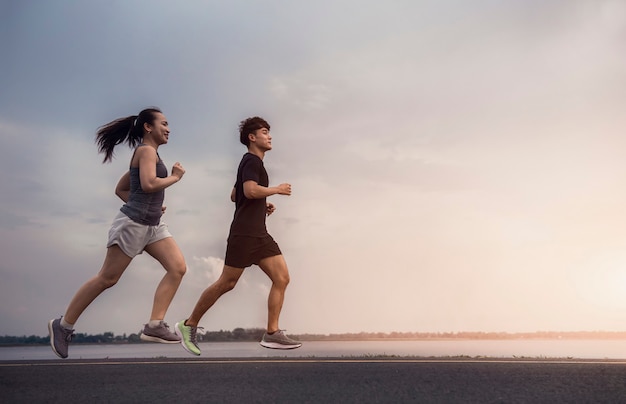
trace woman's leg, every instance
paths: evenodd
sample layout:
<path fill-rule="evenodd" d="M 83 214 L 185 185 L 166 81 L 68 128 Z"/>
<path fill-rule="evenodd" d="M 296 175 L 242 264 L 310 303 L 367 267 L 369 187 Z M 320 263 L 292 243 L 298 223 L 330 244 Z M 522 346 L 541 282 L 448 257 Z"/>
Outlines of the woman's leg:
<path fill-rule="evenodd" d="M 161 263 L 166 271 L 166 273 L 159 284 L 155 292 L 153 306 L 150 320 L 163 320 L 186 271 L 186 263 L 183 255 L 173 237 L 167 237 L 146 246 L 145 251 Z"/>
<path fill-rule="evenodd" d="M 102 292 L 116 284 L 130 263 L 132 258 L 126 255 L 116 244 L 107 249 L 105 259 L 101 269 L 98 274 L 81 286 L 71 301 L 67 309 L 63 319 L 68 323 L 75 324 L 82 313 Z"/>

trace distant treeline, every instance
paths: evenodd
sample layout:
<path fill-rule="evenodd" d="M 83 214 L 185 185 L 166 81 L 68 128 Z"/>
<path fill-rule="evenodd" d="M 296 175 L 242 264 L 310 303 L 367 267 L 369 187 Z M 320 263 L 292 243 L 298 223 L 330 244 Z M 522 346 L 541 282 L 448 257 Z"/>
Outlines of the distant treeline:
<path fill-rule="evenodd" d="M 259 341 L 262 337 L 265 330 L 258 328 L 250 329 L 236 328 L 231 331 L 212 331 L 204 332 L 198 331 L 198 341 L 203 342 L 253 341 Z M 139 334 L 131 334 L 115 335 L 111 332 L 105 332 L 102 334 L 93 334 L 75 333 L 72 339 L 72 343 L 96 344 L 99 343 L 113 344 L 118 343 L 146 343 L 140 339 Z M 0 336 L 0 346 L 49 344 L 49 336 L 44 337 L 32 335 L 30 336 Z"/>
<path fill-rule="evenodd" d="M 293 337 L 302 341 L 361 341 L 384 340 L 426 340 L 461 339 L 490 340 L 537 339 L 626 339 L 626 332 L 578 331 L 580 332 L 541 332 L 519 333 L 497 332 L 442 332 L 438 333 L 414 332 L 368 333 L 370 332 L 330 334 L 289 334 Z M 230 331 L 221 330 L 217 331 L 198 332 L 198 342 L 225 342 L 248 341 L 259 341 L 265 330 L 260 328 L 245 329 L 240 327 Z M 77 332 L 72 339 L 72 343 L 96 344 L 101 343 L 111 344 L 120 343 L 145 343 L 139 339 L 139 334 L 131 334 L 115 335 L 111 332 L 105 332 L 101 334 L 91 335 Z M 49 344 L 49 336 L 44 337 L 32 335 L 30 336 L 0 336 L 0 346 L 30 345 Z"/>

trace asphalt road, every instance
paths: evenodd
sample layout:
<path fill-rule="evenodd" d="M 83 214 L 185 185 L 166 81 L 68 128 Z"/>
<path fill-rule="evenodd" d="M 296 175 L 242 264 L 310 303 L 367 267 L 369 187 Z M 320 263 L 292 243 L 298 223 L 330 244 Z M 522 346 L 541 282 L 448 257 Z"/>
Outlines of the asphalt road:
<path fill-rule="evenodd" d="M 612 403 L 626 402 L 626 362 L 608 361 L 444 360 L 384 359 L 218 359 L 212 360 L 193 358 L 189 359 L 60 360 L 0 362 L 0 403 L 159 403 L 163 402 L 208 403 L 510 403 Z"/>

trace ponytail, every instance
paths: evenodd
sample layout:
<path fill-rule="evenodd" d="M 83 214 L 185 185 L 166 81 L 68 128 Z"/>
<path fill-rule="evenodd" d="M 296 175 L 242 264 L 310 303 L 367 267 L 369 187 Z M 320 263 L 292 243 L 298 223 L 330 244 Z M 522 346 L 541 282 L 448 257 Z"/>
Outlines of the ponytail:
<path fill-rule="evenodd" d="M 149 108 L 142 110 L 139 114 L 117 119 L 98 128 L 96 135 L 96 143 L 98 146 L 98 152 L 104 154 L 103 163 L 112 161 L 115 146 L 125 142 L 132 148 L 141 143 L 143 136 L 143 129 L 144 123 L 153 123 L 156 113 L 162 113 L 158 108 Z"/>

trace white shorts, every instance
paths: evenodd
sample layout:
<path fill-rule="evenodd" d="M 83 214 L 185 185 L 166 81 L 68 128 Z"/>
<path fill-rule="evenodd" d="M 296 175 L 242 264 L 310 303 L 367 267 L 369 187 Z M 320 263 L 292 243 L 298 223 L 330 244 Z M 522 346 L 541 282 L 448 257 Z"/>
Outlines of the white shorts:
<path fill-rule="evenodd" d="M 132 258 L 139 254 L 141 254 L 147 245 L 172 236 L 169 231 L 167 224 L 161 221 L 158 225 L 154 226 L 140 224 L 135 222 L 120 211 L 114 219 L 109 232 L 109 236 L 107 248 L 116 245 L 127 255 Z"/>

